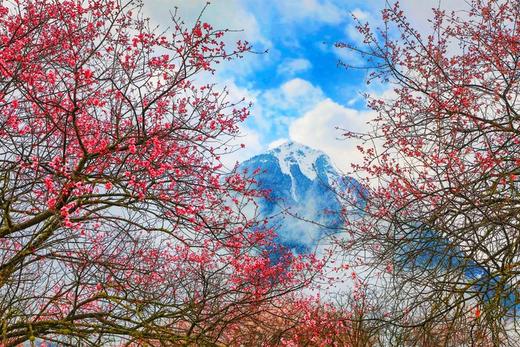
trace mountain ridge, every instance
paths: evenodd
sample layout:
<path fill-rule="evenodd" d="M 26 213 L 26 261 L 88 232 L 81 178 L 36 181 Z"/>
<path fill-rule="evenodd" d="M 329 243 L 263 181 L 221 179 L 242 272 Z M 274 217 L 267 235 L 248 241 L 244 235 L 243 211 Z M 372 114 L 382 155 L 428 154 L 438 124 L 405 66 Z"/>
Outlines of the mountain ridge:
<path fill-rule="evenodd" d="M 351 179 L 341 175 L 327 155 L 323 152 L 295 142 L 288 142 L 255 156 L 243 162 L 240 166 L 244 171 L 251 172 L 260 169 L 259 173 L 255 176 L 258 188 L 270 191 L 269 198 L 257 200 L 261 218 L 269 219 L 269 226 L 276 229 L 280 243 L 298 253 L 310 252 L 324 236 L 337 232 L 342 225 L 341 206 L 336 190 L 345 188 L 346 182 Z"/>

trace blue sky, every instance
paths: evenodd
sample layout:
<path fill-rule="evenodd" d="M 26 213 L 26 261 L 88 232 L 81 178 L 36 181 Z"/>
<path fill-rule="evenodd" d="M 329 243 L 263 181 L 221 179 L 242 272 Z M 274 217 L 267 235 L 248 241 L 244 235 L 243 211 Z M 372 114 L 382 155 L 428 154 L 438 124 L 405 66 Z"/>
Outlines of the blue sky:
<path fill-rule="evenodd" d="M 227 35 L 229 44 L 238 39 L 246 39 L 252 44 L 255 51 L 268 53 L 247 55 L 242 61 L 225 64 L 213 78 L 215 82 L 229 87 L 232 98 L 245 98 L 254 103 L 251 116 L 243 126 L 243 137 L 237 141 L 246 144 L 246 149 L 230 157 L 231 161 L 245 159 L 287 140 L 296 141 L 327 152 L 340 169 L 349 170 L 350 163 L 360 159 L 352 142 L 341 140 L 341 132 L 336 127 L 352 130 L 364 130 L 367 121 L 374 115 L 366 109 L 362 94 L 367 92 L 382 95 L 390 90 L 388 86 L 378 85 L 366 86 L 365 81 L 366 70 L 346 70 L 337 66 L 339 60 L 362 65 L 360 58 L 344 49 L 336 49 L 333 44 L 339 40 L 359 44 L 360 37 L 354 28 L 353 13 L 361 20 L 378 25 L 380 11 L 385 5 L 385 0 L 360 1 L 356 0 L 213 0 L 204 13 L 203 19 L 217 28 L 237 29 L 243 31 Z M 145 0 L 145 10 L 154 22 L 163 25 L 168 25 L 168 10 L 177 6 L 180 15 L 188 23 L 193 22 L 207 2 L 203 0 Z M 428 31 L 428 20 L 432 8 L 439 4 L 439 0 L 405 0 L 400 2 L 412 22 L 422 31 Z M 440 5 L 449 10 L 463 8 L 464 0 L 443 0 Z"/>

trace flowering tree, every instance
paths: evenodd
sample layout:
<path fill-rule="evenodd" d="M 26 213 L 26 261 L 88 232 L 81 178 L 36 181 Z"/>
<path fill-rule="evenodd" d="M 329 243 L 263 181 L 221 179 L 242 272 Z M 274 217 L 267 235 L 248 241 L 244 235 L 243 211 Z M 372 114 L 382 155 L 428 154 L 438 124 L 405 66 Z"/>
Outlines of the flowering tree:
<path fill-rule="evenodd" d="M 357 305 L 337 305 L 316 297 L 286 296 L 283 300 L 270 302 L 258 309 L 255 314 L 237 324 L 230 326 L 226 333 L 227 337 L 223 340 L 227 345 L 240 346 L 317 346 L 323 347 L 334 346 L 364 346 L 375 345 L 377 341 L 377 330 L 367 324 L 361 317 L 362 312 Z"/>
<path fill-rule="evenodd" d="M 226 33 L 200 21 L 188 29 L 173 13 L 171 33 L 153 30 L 140 14 L 140 5 L 130 1 L 108 0 L 14 0 L 0 7 L 0 345 L 13 346 L 28 341 L 48 341 L 66 345 L 103 345 L 110 343 L 141 345 L 209 344 L 218 341 L 226 327 L 254 311 L 256 306 L 301 286 L 311 265 L 288 255 L 272 264 L 267 250 L 274 250 L 272 233 L 247 216 L 242 210 L 259 192 L 248 188 L 251 182 L 236 173 L 224 171 L 219 157 L 231 148 L 225 143 L 239 132 L 237 124 L 248 116 L 248 108 L 226 100 L 227 93 L 210 84 L 194 83 L 194 76 L 212 73 L 216 63 L 237 57 L 249 50 L 249 44 L 242 42 L 229 51 L 220 38 Z"/>
<path fill-rule="evenodd" d="M 366 58 L 372 71 L 369 80 L 388 82 L 394 87 L 391 96 L 369 98 L 369 105 L 377 115 L 372 123 L 372 130 L 362 134 L 347 133 L 348 137 L 366 141 L 359 148 L 365 159 L 353 168 L 360 173 L 368 196 L 366 203 L 346 227 L 352 242 L 345 245 L 349 252 L 364 251 L 368 262 L 382 270 L 380 296 L 388 306 L 379 318 L 395 327 L 429 331 L 445 331 L 446 344 L 456 344 L 456 327 L 464 327 L 477 345 L 485 340 L 494 345 L 513 343 L 511 335 L 518 332 L 519 275 L 520 205 L 519 197 L 520 167 L 520 6 L 519 1 L 471 0 L 465 12 L 447 13 L 441 9 L 433 9 L 432 32 L 424 34 L 413 28 L 398 5 L 389 6 L 382 11 L 383 29 L 374 30 L 367 24 L 360 23 L 358 28 L 364 37 L 365 47 L 356 47 L 343 43 L 337 45 L 356 51 Z"/>

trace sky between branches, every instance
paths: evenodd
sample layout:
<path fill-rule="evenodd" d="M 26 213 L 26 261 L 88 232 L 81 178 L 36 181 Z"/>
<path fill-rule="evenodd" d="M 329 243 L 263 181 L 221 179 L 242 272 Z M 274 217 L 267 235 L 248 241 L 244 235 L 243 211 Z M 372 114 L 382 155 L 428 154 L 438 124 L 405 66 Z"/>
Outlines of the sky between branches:
<path fill-rule="evenodd" d="M 384 94 L 391 89 L 387 85 L 365 85 L 366 70 L 345 70 L 337 65 L 339 60 L 362 67 L 363 62 L 359 57 L 345 50 L 334 47 L 334 42 L 341 41 L 355 44 L 361 42 L 361 36 L 357 33 L 352 15 L 364 22 L 377 26 L 380 21 L 380 10 L 385 7 L 386 0 L 213 0 L 203 13 L 202 21 L 210 22 L 217 29 L 229 28 L 242 31 L 228 35 L 229 45 L 238 39 L 248 40 L 253 46 L 254 51 L 267 53 L 249 55 L 239 62 L 235 61 L 221 67 L 215 76 L 210 77 L 212 81 L 230 87 L 231 97 L 238 99 L 244 97 L 254 104 L 250 117 L 243 127 L 243 137 L 238 141 L 247 147 L 228 158 L 228 163 L 248 158 L 290 139 L 324 151 L 331 156 L 337 167 L 346 172 L 350 167 L 350 163 L 359 159 L 354 143 L 340 140 L 342 131 L 337 127 L 352 130 L 361 130 L 373 114 L 366 109 L 363 93 Z M 164 26 L 169 26 L 169 12 L 178 7 L 178 13 L 188 25 L 194 22 L 206 4 L 206 0 L 145 0 L 145 15 L 151 18 L 152 23 Z M 428 33 L 432 7 L 440 6 L 445 9 L 459 11 L 465 9 L 465 0 L 404 0 L 399 2 L 410 20 L 421 32 Z"/>

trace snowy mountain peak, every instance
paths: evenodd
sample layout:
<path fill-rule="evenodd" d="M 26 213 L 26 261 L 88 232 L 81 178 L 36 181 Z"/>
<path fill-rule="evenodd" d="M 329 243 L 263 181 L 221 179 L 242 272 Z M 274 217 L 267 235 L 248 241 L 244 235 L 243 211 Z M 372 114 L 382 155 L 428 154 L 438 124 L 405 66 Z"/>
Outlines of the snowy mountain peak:
<path fill-rule="evenodd" d="M 318 152 L 322 153 L 322 152 L 318 150 L 305 145 L 295 141 L 286 141 L 288 142 L 284 142 L 278 146 L 270 150 L 272 153 L 272 151 L 279 152 L 279 150 L 285 149 L 290 150 L 302 150 L 305 152 Z"/>
<path fill-rule="evenodd" d="M 310 251 L 321 237 L 332 233 L 340 227 L 342 222 L 340 214 L 341 208 L 335 189 L 339 188 L 344 190 L 343 178 L 333 165 L 330 159 L 325 153 L 295 142 L 287 142 L 265 153 L 254 156 L 241 164 L 245 172 L 254 172 L 258 167 L 262 169 L 255 178 L 257 186 L 270 192 L 269 197 L 265 199 L 258 199 L 258 204 L 260 216 L 269 220 L 269 226 L 276 228 L 280 242 L 285 246 L 300 253 Z"/>
<path fill-rule="evenodd" d="M 291 167 L 296 165 L 300 168 L 301 173 L 311 180 L 314 180 L 317 176 L 317 167 L 319 157 L 328 166 L 332 166 L 327 155 L 320 151 L 296 142 L 287 142 L 267 152 L 277 158 L 281 169 L 284 174 L 291 176 Z"/>

